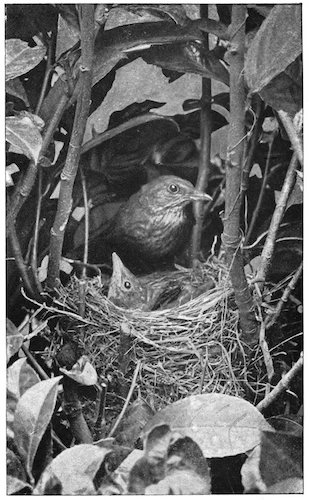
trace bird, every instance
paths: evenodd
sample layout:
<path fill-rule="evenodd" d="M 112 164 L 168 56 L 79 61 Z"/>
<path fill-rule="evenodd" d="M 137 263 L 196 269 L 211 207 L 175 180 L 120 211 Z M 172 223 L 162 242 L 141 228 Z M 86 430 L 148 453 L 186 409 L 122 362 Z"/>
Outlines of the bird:
<path fill-rule="evenodd" d="M 210 279 L 206 279 L 203 284 L 197 285 L 193 285 L 191 277 L 184 279 L 184 275 L 177 272 L 171 273 L 157 272 L 138 277 L 128 270 L 118 255 L 114 251 L 112 254 L 113 270 L 110 282 L 107 296 L 109 300 L 119 307 L 126 309 L 145 311 L 151 311 L 159 309 L 175 307 L 182 305 L 201 294 L 204 293 L 214 287 L 214 282 Z"/>
<path fill-rule="evenodd" d="M 201 201 L 206 202 L 212 200 L 209 195 L 198 190 L 188 181 L 174 175 L 163 175 L 145 184 L 120 207 L 112 219 L 106 235 L 106 241 L 110 246 L 112 251 L 116 252 L 126 263 L 141 260 L 147 263 L 156 263 L 167 260 L 173 260 L 176 255 L 182 251 L 188 241 L 194 220 L 188 206 L 192 201 Z"/>
<path fill-rule="evenodd" d="M 119 307 L 126 309 L 148 310 L 147 295 L 147 290 L 146 286 L 143 286 L 139 279 L 126 268 L 118 255 L 114 251 L 112 254 L 112 260 L 113 270 L 110 282 L 107 296 L 109 300 Z"/>

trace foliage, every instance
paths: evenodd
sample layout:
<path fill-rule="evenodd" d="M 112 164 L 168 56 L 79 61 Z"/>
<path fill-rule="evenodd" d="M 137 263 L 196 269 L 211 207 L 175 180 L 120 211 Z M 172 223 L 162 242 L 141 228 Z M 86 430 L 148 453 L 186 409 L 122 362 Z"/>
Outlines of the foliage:
<path fill-rule="evenodd" d="M 230 5 L 150 4 L 42 5 L 6 5 L 6 161 L 8 258 L 7 380 L 8 494 L 216 494 L 214 461 L 232 457 L 243 493 L 300 493 L 302 489 L 301 438 L 289 427 L 275 432 L 259 410 L 272 417 L 290 406 L 295 417 L 302 405 L 301 380 L 301 318 L 302 232 L 301 228 L 302 182 L 302 116 L 301 5 Z M 242 368 L 245 400 L 228 394 L 184 392 L 181 400 L 150 408 L 141 397 L 138 370 L 134 375 L 131 389 L 123 381 L 137 359 L 137 341 L 132 342 L 129 322 L 114 323 L 113 309 L 106 314 L 115 331 L 115 360 L 100 371 L 86 345 L 90 338 L 95 346 L 103 332 L 92 330 L 91 318 L 85 316 L 86 279 L 99 271 L 105 284 L 104 270 L 109 268 L 109 253 L 103 241 L 117 208 L 148 181 L 162 174 L 179 175 L 214 197 L 201 214 L 200 252 L 179 256 L 181 269 L 217 253 L 218 261 L 233 254 L 230 269 L 241 325 L 238 347 L 223 362 Z M 264 366 L 264 382 L 272 387 L 270 398 L 246 379 L 259 364 Z M 197 350 L 195 369 L 208 374 L 208 344 Z M 79 277 L 77 308 L 70 308 L 70 287 L 65 285 L 74 273 Z M 234 334 L 222 313 L 216 320 L 226 337 Z M 245 279 L 238 291 L 232 267 L 237 263 Z M 145 363 L 151 377 L 166 374 L 163 367 Z M 252 343 L 258 344 L 251 361 L 245 351 Z M 143 451 L 134 449 L 138 438 L 143 439 Z M 202 126 L 206 108 L 210 119 L 208 127 Z M 251 321 L 257 335 L 252 335 L 245 318 Z M 113 395 L 113 405 L 106 405 L 107 394 Z M 194 207 L 194 216 L 199 220 L 199 209 Z M 194 304 L 204 304 L 204 294 Z M 69 296 L 63 301 L 60 289 Z"/>

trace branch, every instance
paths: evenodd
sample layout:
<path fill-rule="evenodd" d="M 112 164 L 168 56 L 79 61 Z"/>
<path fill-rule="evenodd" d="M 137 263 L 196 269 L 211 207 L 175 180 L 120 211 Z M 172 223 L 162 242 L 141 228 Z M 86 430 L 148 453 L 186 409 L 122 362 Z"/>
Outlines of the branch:
<path fill-rule="evenodd" d="M 243 74 L 244 62 L 246 5 L 233 4 L 232 9 L 232 17 L 231 32 L 235 34 L 231 41 L 228 55 L 230 66 L 230 121 L 226 168 L 225 211 L 224 222 L 224 228 L 222 239 L 224 245 L 227 262 L 230 268 L 230 275 L 235 294 L 235 298 L 240 314 L 240 324 L 245 342 L 249 344 L 256 342 L 258 338 L 258 326 L 255 316 L 255 309 L 244 271 L 243 260 L 240 249 L 241 242 L 240 223 L 242 166 L 244 152 L 245 126 L 245 94 Z"/>
<path fill-rule="evenodd" d="M 210 172 L 211 143 L 212 125 L 212 118 L 211 101 L 212 97 L 211 84 L 211 79 L 207 78 L 202 78 L 202 93 L 200 119 L 200 151 L 198 176 L 196 184 L 196 189 L 202 192 L 205 192 L 207 185 Z M 202 229 L 204 217 L 204 202 L 195 202 L 193 206 L 196 223 L 193 229 L 191 247 L 191 263 L 193 267 L 195 261 L 199 259 L 199 253 L 200 253 Z M 208 16 L 208 5 L 205 5 L 201 13 L 207 18 Z M 205 42 L 206 50 L 209 50 L 209 38 L 207 33 Z"/>
<path fill-rule="evenodd" d="M 274 402 L 275 402 L 282 393 L 288 389 L 293 379 L 302 368 L 303 366 L 303 352 L 301 352 L 300 357 L 296 363 L 292 367 L 283 377 L 273 390 L 261 401 L 255 406 L 261 413 L 267 408 Z"/>
<path fill-rule="evenodd" d="M 294 153 L 290 162 L 282 188 L 278 202 L 273 215 L 261 257 L 261 263 L 256 275 L 255 280 L 259 285 L 260 290 L 262 290 L 270 267 L 275 246 L 277 233 L 286 209 L 287 203 L 294 186 L 296 177 L 296 169 L 298 165 L 298 161 L 296 153 Z"/>
<path fill-rule="evenodd" d="M 62 250 L 65 229 L 71 211 L 73 186 L 77 172 L 80 156 L 80 151 L 90 107 L 94 42 L 94 4 L 81 4 L 81 49 L 80 72 L 80 92 L 78 97 L 72 133 L 65 165 L 61 175 L 61 183 L 57 211 L 51 232 L 49 262 L 48 269 L 47 286 L 53 289 L 56 285 L 59 278 L 60 262 Z"/>
<path fill-rule="evenodd" d="M 302 143 L 299 136 L 300 131 L 296 130 L 292 120 L 288 113 L 282 110 L 279 110 L 278 114 L 290 140 L 294 151 L 298 159 L 301 166 L 303 167 L 303 152 Z"/>
<path fill-rule="evenodd" d="M 294 274 L 294 275 L 285 289 L 281 298 L 277 304 L 277 305 L 273 313 L 272 312 L 272 317 L 267 318 L 267 321 L 266 328 L 269 328 L 275 323 L 279 316 L 284 305 L 287 301 L 295 287 L 302 273 L 303 266 L 303 262 L 300 265 Z"/>

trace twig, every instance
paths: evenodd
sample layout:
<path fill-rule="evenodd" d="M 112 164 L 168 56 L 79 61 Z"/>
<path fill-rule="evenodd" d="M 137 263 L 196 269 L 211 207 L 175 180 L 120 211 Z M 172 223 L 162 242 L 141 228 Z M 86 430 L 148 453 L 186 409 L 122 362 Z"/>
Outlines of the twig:
<path fill-rule="evenodd" d="M 230 271 L 230 275 L 234 290 L 236 302 L 240 313 L 240 324 L 245 342 L 249 344 L 256 342 L 258 337 L 258 326 L 256 321 L 254 304 L 245 275 L 242 256 L 240 249 L 241 240 L 240 229 L 240 218 L 241 198 L 240 194 L 242 171 L 241 165 L 243 160 L 245 129 L 245 93 L 243 75 L 245 40 L 245 33 L 244 22 L 246 15 L 246 6 L 234 4 L 232 8 L 232 17 L 231 32 L 236 34 L 229 50 L 230 76 L 230 120 L 228 148 L 226 167 L 225 212 L 222 240 L 225 248 L 226 257 Z"/>
<path fill-rule="evenodd" d="M 86 181 L 82 165 L 81 164 L 79 168 L 80 170 L 81 182 L 82 186 L 83 198 L 85 214 L 84 217 L 85 224 L 84 237 L 84 245 L 83 264 L 84 264 L 82 272 L 82 276 L 85 280 L 86 276 L 86 266 L 88 262 L 89 235 L 89 212 L 88 197 L 87 192 Z"/>
<path fill-rule="evenodd" d="M 36 107 L 35 114 L 39 115 L 40 111 L 46 92 L 50 79 L 53 68 L 55 54 L 57 35 L 57 20 L 56 25 L 52 31 L 51 35 L 48 39 L 47 45 L 48 45 L 47 59 L 44 78 L 39 97 Z"/>
<path fill-rule="evenodd" d="M 290 140 L 294 151 L 297 156 L 299 163 L 303 168 L 303 150 L 301 141 L 299 135 L 299 131 L 296 130 L 292 120 L 288 113 L 282 110 L 278 110 L 278 114 Z"/>
<path fill-rule="evenodd" d="M 17 185 L 12 197 L 11 212 L 12 210 L 12 219 L 14 223 L 21 208 L 28 197 L 33 187 L 37 175 L 38 165 L 34 161 L 30 161 L 28 168 L 21 182 Z M 40 153 L 40 157 L 44 156 L 53 137 L 55 131 L 62 116 L 64 110 L 68 102 L 69 98 L 67 95 L 63 95 L 52 117 L 44 134 L 43 141 Z"/>
<path fill-rule="evenodd" d="M 98 409 L 97 418 L 94 427 L 94 438 L 96 441 L 102 438 L 102 426 L 105 425 L 104 417 L 106 400 L 107 390 L 107 386 L 104 382 L 100 384 L 99 389 L 99 396 Z"/>
<path fill-rule="evenodd" d="M 303 353 L 302 351 L 298 360 L 292 367 L 282 378 L 272 391 L 261 401 L 255 407 L 261 412 L 268 408 L 272 403 L 276 401 L 281 394 L 288 389 L 293 379 L 302 368 L 303 366 Z"/>
<path fill-rule="evenodd" d="M 246 245 L 249 241 L 259 213 L 262 205 L 263 198 L 265 194 L 265 189 L 267 184 L 271 155 L 273 145 L 275 137 L 274 133 L 271 140 L 269 143 L 269 145 L 267 157 L 264 174 L 257 203 L 252 215 L 250 225 L 245 238 L 244 245 Z"/>
<path fill-rule="evenodd" d="M 82 411 L 82 407 L 80 401 L 78 397 L 78 384 L 72 379 L 64 374 L 63 380 L 64 398 L 64 410 L 68 419 L 72 433 L 77 443 L 92 443 L 93 441 L 91 433 L 86 422 Z"/>
<path fill-rule="evenodd" d="M 131 399 L 135 386 L 137 377 L 138 377 L 139 372 L 141 364 L 141 361 L 139 360 L 136 367 L 128 394 L 125 401 L 124 405 L 116 421 L 113 426 L 108 435 L 108 437 L 112 437 L 115 433 L 122 419 Z"/>
<path fill-rule="evenodd" d="M 47 286 L 54 290 L 59 279 L 60 263 L 65 230 L 71 210 L 72 191 L 78 167 L 82 142 L 89 111 L 91 96 L 92 73 L 94 42 L 94 4 L 81 4 L 81 49 L 80 72 L 80 79 L 79 92 L 74 120 L 72 133 L 65 165 L 61 175 L 61 183 L 56 216 L 51 231 L 49 260 L 48 269 Z"/>
<path fill-rule="evenodd" d="M 39 377 L 43 380 L 47 380 L 50 378 L 38 363 L 25 345 L 22 345 L 21 348 L 22 349 L 34 370 L 38 373 Z"/>
<path fill-rule="evenodd" d="M 277 233 L 286 209 L 287 203 L 294 186 L 296 177 L 296 169 L 298 165 L 298 161 L 296 153 L 294 153 L 290 162 L 282 188 L 279 199 L 272 218 L 268 233 L 261 256 L 261 263 L 254 281 L 259 282 L 259 286 L 261 290 L 263 289 L 267 274 L 270 267 L 275 245 Z"/>
<path fill-rule="evenodd" d="M 212 116 L 211 103 L 212 95 L 210 78 L 202 78 L 202 92 L 200 118 L 200 150 L 198 175 L 196 185 L 196 189 L 202 192 L 205 192 L 207 185 L 210 172 L 211 143 L 212 125 Z M 191 265 L 193 266 L 199 257 L 204 216 L 204 202 L 196 202 L 193 204 L 194 214 L 196 222 L 193 228 L 191 246 Z M 200 8 L 202 18 L 207 19 L 208 17 L 208 5 L 202 5 Z M 206 33 L 205 40 L 205 45 L 207 52 L 209 48 L 209 37 Z"/>
<path fill-rule="evenodd" d="M 274 312 L 272 313 L 272 317 L 267 318 L 266 324 L 266 328 L 269 328 L 275 323 L 279 316 L 284 305 L 287 301 L 291 293 L 294 289 L 302 273 L 303 265 L 303 263 L 301 263 L 294 275 L 285 289 L 281 298 L 277 304 L 277 305 Z"/>
<path fill-rule="evenodd" d="M 37 188 L 38 197 L 36 211 L 36 215 L 34 232 L 32 252 L 31 265 L 32 271 L 38 290 L 42 293 L 42 288 L 41 284 L 38 279 L 37 253 L 39 236 L 40 220 L 42 201 L 42 170 L 39 166 L 38 181 L 38 190 Z"/>

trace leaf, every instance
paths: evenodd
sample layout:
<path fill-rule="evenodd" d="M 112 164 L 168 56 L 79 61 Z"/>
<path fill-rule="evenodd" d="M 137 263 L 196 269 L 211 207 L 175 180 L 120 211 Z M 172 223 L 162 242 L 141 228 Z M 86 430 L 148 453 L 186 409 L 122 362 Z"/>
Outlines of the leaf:
<path fill-rule="evenodd" d="M 126 446 L 133 447 L 136 441 L 140 435 L 142 430 L 150 418 L 154 415 L 154 411 L 150 407 L 145 401 L 138 397 L 130 406 L 126 412 L 122 420 L 121 425 L 118 430 L 117 439 L 122 445 Z"/>
<path fill-rule="evenodd" d="M 37 163 L 42 144 L 42 137 L 38 128 L 29 117 L 25 116 L 23 118 L 11 116 L 6 118 L 6 140 L 15 147 L 19 148 L 23 154 Z"/>
<path fill-rule="evenodd" d="M 62 7 L 60 4 L 56 4 L 56 8 L 57 8 L 61 11 L 60 14 L 61 14 L 58 18 L 57 40 L 56 49 L 56 60 L 64 53 L 73 47 L 79 41 L 80 37 L 79 23 L 75 5 L 62 4 Z M 69 12 L 72 8 L 72 17 L 70 17 Z M 76 14 L 77 18 L 74 18 Z"/>
<path fill-rule="evenodd" d="M 203 478 L 193 471 L 189 470 L 181 470 L 179 471 L 174 471 L 165 478 L 157 483 L 146 487 L 145 491 L 145 495 L 206 495 L 211 494 L 210 487 Z"/>
<path fill-rule="evenodd" d="M 126 25 L 130 25 L 135 23 L 139 23 L 152 22 L 162 21 L 162 19 L 155 15 L 157 14 L 152 12 L 146 8 L 144 10 L 143 6 L 133 4 L 120 7 L 116 7 L 110 10 L 105 26 L 105 29 L 108 30 L 121 26 Z"/>
<path fill-rule="evenodd" d="M 47 271 L 48 267 L 49 257 L 47 254 L 42 260 L 40 267 L 38 269 L 38 279 L 40 282 L 41 283 L 45 281 L 47 277 Z"/>
<path fill-rule="evenodd" d="M 20 99 L 25 103 L 27 107 L 31 107 L 30 106 L 26 92 L 19 78 L 15 78 L 11 80 L 10 80 L 6 83 L 5 90 L 7 94 L 11 95 Z"/>
<path fill-rule="evenodd" d="M 262 24 L 257 33 L 248 50 L 245 61 L 245 76 L 251 92 L 259 92 L 277 76 L 281 73 L 300 55 L 302 50 L 301 31 L 301 4 L 287 4 L 285 5 L 276 5 Z"/>
<path fill-rule="evenodd" d="M 42 381 L 33 386 L 24 393 L 18 402 L 16 408 L 14 422 L 14 426 L 15 442 L 20 455 L 23 460 L 28 475 L 32 481 L 32 467 L 38 447 L 52 416 L 56 401 L 58 386 L 61 377 L 56 377 L 51 379 Z"/>
<path fill-rule="evenodd" d="M 6 53 L 5 68 L 6 82 L 29 72 L 33 68 L 39 64 L 46 54 L 46 49 L 44 45 L 30 48 L 27 42 L 17 39 L 12 38 L 5 41 L 5 49 Z"/>
<path fill-rule="evenodd" d="M 24 339 L 22 334 L 19 332 L 17 328 L 10 319 L 6 318 L 6 331 L 7 353 L 7 361 L 15 354 L 18 352 L 22 344 Z"/>
<path fill-rule="evenodd" d="M 31 485 L 22 480 L 18 479 L 18 478 L 8 474 L 7 477 L 7 495 L 31 495 L 32 489 Z"/>
<path fill-rule="evenodd" d="M 83 354 L 79 359 L 74 365 L 70 371 L 64 368 L 60 368 L 61 372 L 70 378 L 83 385 L 88 386 L 95 385 L 98 379 L 96 371 L 89 361 L 87 356 Z"/>
<path fill-rule="evenodd" d="M 229 74 L 226 68 L 213 51 L 206 51 L 201 44 L 193 41 L 182 44 L 178 44 L 157 46 L 152 47 L 147 51 L 142 54 L 143 59 L 150 64 L 154 64 L 166 69 L 183 73 L 189 72 L 217 80 L 229 86 Z"/>
<path fill-rule="evenodd" d="M 19 172 L 19 168 L 18 167 L 14 162 L 6 167 L 5 173 L 6 179 L 6 187 L 13 186 L 14 184 L 14 180 L 13 182 L 12 176 L 14 173 Z"/>
<path fill-rule="evenodd" d="M 79 444 L 60 453 L 47 467 L 39 480 L 34 492 L 37 495 L 44 495 L 48 484 L 51 480 L 60 483 L 62 496 L 63 495 L 96 494 L 94 487 L 93 480 L 107 454 L 111 453 L 111 449 L 102 448 L 91 444 Z"/>
<path fill-rule="evenodd" d="M 17 403 L 21 396 L 31 387 L 40 381 L 39 377 L 33 369 L 27 362 L 25 357 L 14 362 L 7 370 L 7 433 L 9 437 L 14 437 L 14 432 L 13 427 L 15 411 Z"/>
<path fill-rule="evenodd" d="M 300 494 L 304 493 L 303 479 L 295 477 L 291 478 L 285 479 L 274 484 L 268 487 L 265 493 L 268 494 Z"/>
<path fill-rule="evenodd" d="M 69 262 L 64 259 L 61 259 L 60 262 L 60 270 L 65 273 L 65 274 L 70 275 L 71 271 L 72 271 L 73 267 Z"/>
<path fill-rule="evenodd" d="M 301 204 L 303 203 L 303 192 L 302 190 L 299 182 L 295 182 L 295 184 L 287 203 L 286 209 L 287 211 L 290 206 Z M 275 198 L 275 203 L 278 204 L 278 202 L 281 196 L 281 191 L 274 190 L 274 194 Z"/>
<path fill-rule="evenodd" d="M 249 177 L 257 176 L 255 177 L 259 178 L 262 178 L 262 172 L 260 167 L 258 163 L 255 163 L 252 167 L 252 168 L 250 172 Z"/>
<path fill-rule="evenodd" d="M 279 432 L 272 432 L 264 431 L 262 434 L 261 450 L 260 465 L 260 473 L 263 480 L 267 487 L 279 481 L 282 481 L 290 477 L 295 478 L 303 478 L 303 461 L 302 438 Z"/>
<path fill-rule="evenodd" d="M 271 430 L 272 428 L 257 409 L 251 404 L 243 399 L 222 394 L 205 394 L 187 397 L 168 406 L 153 416 L 142 432 L 147 433 L 153 426 L 164 423 L 170 425 L 172 431 L 177 431 L 192 438 L 200 447 L 207 458 L 230 456 L 245 452 L 251 449 L 260 442 L 260 429 Z"/>
<path fill-rule="evenodd" d="M 201 96 L 201 79 L 198 75 L 192 74 L 186 74 L 177 80 L 169 84 L 167 79 L 162 73 L 161 69 L 156 66 L 146 64 L 141 58 L 136 60 L 117 70 L 114 84 L 101 105 L 88 119 L 85 133 L 84 142 L 91 137 L 92 126 L 95 126 L 97 132 L 103 132 L 108 126 L 110 115 L 114 112 L 123 109 L 133 102 L 143 102 L 147 100 L 156 101 L 166 104 L 157 111 L 153 112 L 163 115 L 172 115 L 184 112 L 182 106 L 184 100 L 190 97 L 199 99 Z"/>

